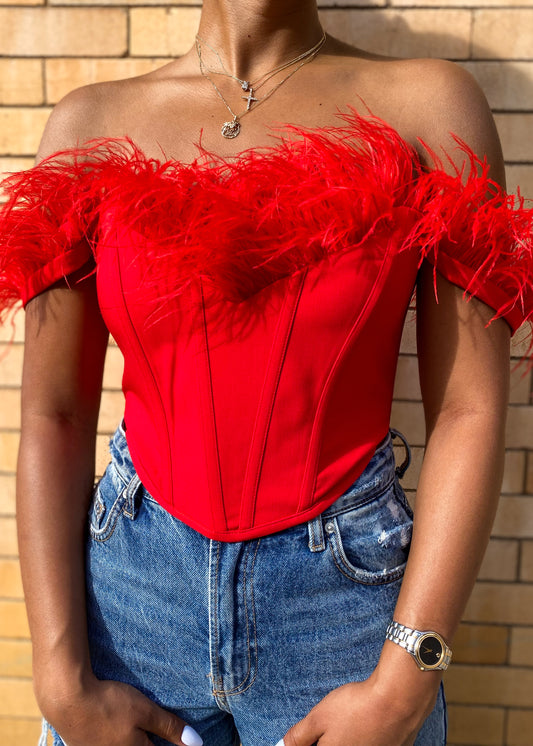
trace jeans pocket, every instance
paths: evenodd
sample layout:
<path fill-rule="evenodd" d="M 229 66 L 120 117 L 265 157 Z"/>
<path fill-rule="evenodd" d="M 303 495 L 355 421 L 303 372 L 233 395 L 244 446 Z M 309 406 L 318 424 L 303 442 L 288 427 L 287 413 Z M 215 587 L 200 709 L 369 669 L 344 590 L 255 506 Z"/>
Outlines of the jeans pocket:
<path fill-rule="evenodd" d="M 112 464 L 110 464 L 103 476 L 94 489 L 92 501 L 89 512 L 89 533 L 93 540 L 100 542 L 106 542 L 113 534 L 121 518 L 126 517 L 133 520 L 136 512 L 135 501 L 137 489 L 141 482 L 135 474 L 129 483 L 124 481 Z"/>
<path fill-rule="evenodd" d="M 356 582 L 369 585 L 377 585 L 392 582 L 403 576 L 410 546 L 412 531 L 412 512 L 396 479 L 386 490 L 371 500 L 327 517 L 324 527 L 329 549 L 336 567 L 343 575 Z"/>

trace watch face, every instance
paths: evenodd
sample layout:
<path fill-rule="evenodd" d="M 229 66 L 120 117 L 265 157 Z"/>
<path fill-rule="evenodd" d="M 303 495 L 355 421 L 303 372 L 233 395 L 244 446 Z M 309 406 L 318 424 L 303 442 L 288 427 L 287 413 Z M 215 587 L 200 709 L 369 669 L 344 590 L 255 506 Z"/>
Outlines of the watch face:
<path fill-rule="evenodd" d="M 418 644 L 418 656 L 422 664 L 427 667 L 435 667 L 440 663 L 443 653 L 443 646 L 440 640 L 435 636 L 429 633 L 428 635 L 421 637 Z"/>

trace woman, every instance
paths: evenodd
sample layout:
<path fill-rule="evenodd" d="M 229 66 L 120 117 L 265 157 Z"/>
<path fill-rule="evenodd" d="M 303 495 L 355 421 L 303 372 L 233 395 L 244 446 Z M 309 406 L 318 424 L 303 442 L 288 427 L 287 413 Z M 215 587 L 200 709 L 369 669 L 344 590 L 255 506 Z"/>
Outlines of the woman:
<path fill-rule="evenodd" d="M 147 76 L 77 89 L 56 106 L 44 134 L 35 171 L 13 180 L 3 220 L 5 281 L 1 289 L 9 302 L 20 294 L 27 308 L 18 499 L 20 557 L 33 641 L 35 692 L 58 745 L 79 746 L 140 746 L 146 744 L 284 746 L 433 746 L 445 742 L 445 713 L 440 684 L 451 644 L 487 544 L 501 481 L 510 333 L 531 311 L 531 213 L 517 210 L 494 187 L 505 180 L 500 145 L 485 99 L 468 74 L 443 61 L 389 59 L 355 49 L 323 35 L 314 0 L 204 0 L 197 43 L 189 53 Z M 416 499 L 414 526 L 394 469 L 388 419 L 402 323 L 417 275 L 418 342 L 428 442 Z M 94 445 L 108 327 L 125 353 L 126 420 L 111 442 L 113 463 L 93 493 Z M 474 155 L 490 164 L 490 183 Z M 450 155 L 441 166 L 430 153 Z M 295 129 L 272 130 L 288 121 Z"/>

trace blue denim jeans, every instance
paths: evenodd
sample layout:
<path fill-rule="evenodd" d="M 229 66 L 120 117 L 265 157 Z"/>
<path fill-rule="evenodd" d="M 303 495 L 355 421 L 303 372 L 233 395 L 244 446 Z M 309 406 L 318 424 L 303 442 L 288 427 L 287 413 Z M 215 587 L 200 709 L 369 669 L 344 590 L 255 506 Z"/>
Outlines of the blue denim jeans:
<path fill-rule="evenodd" d="M 146 492 L 133 467 L 122 428 L 118 429 L 111 442 L 112 461 L 94 492 L 90 514 L 87 549 L 87 598 L 92 664 L 98 678 L 120 680 L 133 685 L 163 707 L 176 713 L 199 732 L 208 746 L 272 746 L 327 693 L 342 684 L 367 678 L 377 663 L 398 594 L 411 541 L 412 515 L 399 481 L 393 453 L 390 433 L 379 447 L 362 475 L 319 518 L 262 538 L 228 543 L 210 540 L 170 515 Z M 416 746 L 439 746 L 446 743 L 446 713 L 442 690 L 416 741 Z M 54 746 L 64 743 L 52 728 Z M 152 735 L 157 746 L 168 743 Z"/>

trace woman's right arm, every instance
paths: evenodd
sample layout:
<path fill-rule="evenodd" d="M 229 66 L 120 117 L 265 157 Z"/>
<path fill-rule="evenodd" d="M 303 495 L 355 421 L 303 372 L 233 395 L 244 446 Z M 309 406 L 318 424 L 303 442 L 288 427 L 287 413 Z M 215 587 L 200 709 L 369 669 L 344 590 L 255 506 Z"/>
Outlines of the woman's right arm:
<path fill-rule="evenodd" d="M 84 550 L 86 531 L 86 518 L 94 480 L 94 453 L 103 368 L 108 335 L 98 309 L 93 276 L 69 288 L 56 287 L 31 300 L 26 309 L 26 334 L 22 392 L 22 432 L 18 464 L 17 501 L 19 548 L 24 588 L 33 644 L 34 685 L 37 699 L 44 715 L 58 731 L 69 746 L 144 746 L 150 743 L 146 731 L 154 733 L 173 743 L 182 743 L 183 721 L 158 707 L 134 688 L 116 682 L 98 681 L 92 673 L 88 649 L 85 603 Z M 191 733 L 186 731 L 185 740 L 190 742 Z"/>
<path fill-rule="evenodd" d="M 85 615 L 83 549 L 86 516 L 94 475 L 94 453 L 101 384 L 107 337 L 95 300 L 94 283 L 92 277 L 73 288 L 54 288 L 38 296 L 27 305 L 26 313 L 25 350 L 22 386 L 22 424 L 17 476 L 17 510 L 19 547 L 26 602 L 33 644 L 34 685 L 38 701 L 45 715 L 51 719 L 61 719 L 63 703 L 81 689 L 90 667 L 88 655 Z"/>
<path fill-rule="evenodd" d="M 175 744 L 197 744 L 196 734 L 174 715 L 163 710 L 135 689 L 121 683 L 97 680 L 92 672 L 89 655 L 85 599 L 85 573 L 84 562 L 87 514 L 94 483 L 96 430 L 108 333 L 98 307 L 95 279 L 94 275 L 77 282 L 59 283 L 31 300 L 26 307 L 25 351 L 22 386 L 22 428 L 17 477 L 17 515 L 20 558 L 25 597 L 33 645 L 34 687 L 38 703 L 46 719 L 54 726 L 68 746 L 148 746 L 150 731 Z M 64 127 L 49 127 L 40 154 L 64 147 Z"/>

